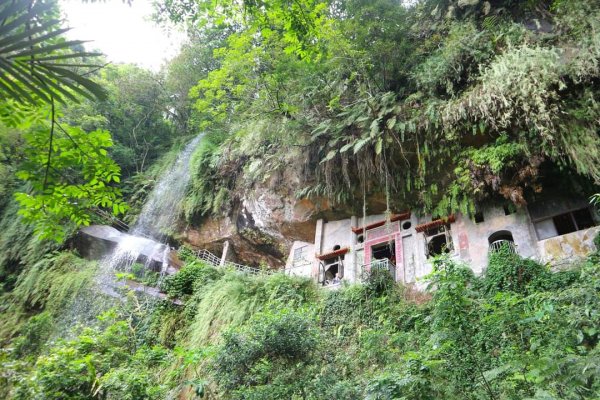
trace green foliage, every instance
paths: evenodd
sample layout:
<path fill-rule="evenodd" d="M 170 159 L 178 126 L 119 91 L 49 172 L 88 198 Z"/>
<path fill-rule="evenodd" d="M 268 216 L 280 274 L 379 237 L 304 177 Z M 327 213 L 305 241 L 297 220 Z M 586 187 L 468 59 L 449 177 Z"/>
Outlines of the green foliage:
<path fill-rule="evenodd" d="M 45 343 L 47 339 L 51 334 L 53 329 L 53 322 L 52 313 L 45 311 L 29 319 L 19 330 L 17 338 L 13 341 L 12 345 L 14 346 L 13 353 L 15 357 L 35 356 L 38 355 L 42 347 Z"/>
<path fill-rule="evenodd" d="M 393 276 L 387 268 L 372 268 L 368 275 L 364 281 L 366 288 L 368 293 L 372 295 L 380 295 L 384 293 L 394 289 L 395 283 Z"/>
<path fill-rule="evenodd" d="M 220 279 L 223 275 L 223 271 L 217 269 L 212 266 L 200 261 L 193 261 L 185 264 L 176 274 L 166 277 L 161 284 L 161 290 L 168 294 L 171 298 L 184 298 L 191 295 L 196 291 L 214 281 Z"/>
<path fill-rule="evenodd" d="M 184 213 L 188 221 L 193 221 L 195 217 L 213 214 L 220 214 L 227 209 L 229 178 L 225 178 L 219 171 L 219 158 L 220 154 L 219 145 L 224 141 L 224 135 L 220 133 L 208 133 L 203 138 L 192 158 L 190 168 L 192 172 L 190 188 L 183 204 Z"/>
<path fill-rule="evenodd" d="M 31 266 L 48 253 L 58 249 L 58 244 L 54 241 L 49 241 L 39 240 L 33 233 L 33 228 L 29 225 L 24 223 L 22 219 L 18 214 L 19 207 L 15 200 L 11 200 L 7 205 L 0 220 L 0 231 L 3 233 L 0 236 L 0 273 L 2 284 L 2 292 L 12 290 L 20 273 L 24 266 Z"/>
<path fill-rule="evenodd" d="M 120 200 L 120 190 L 109 184 L 120 182 L 120 169 L 107 155 L 107 148 L 112 145 L 110 134 L 106 131 L 97 131 L 86 133 L 80 129 L 64 126 L 63 137 L 54 137 L 52 143 L 52 157 L 42 152 L 48 147 L 46 135 L 48 123 L 31 129 L 25 136 L 27 151 L 34 155 L 26 162 L 22 164 L 17 176 L 31 184 L 31 190 L 27 192 L 19 192 L 15 196 L 22 208 L 20 214 L 29 222 L 34 222 L 36 231 L 44 238 L 54 239 L 60 242 L 65 238 L 64 222 L 68 221 L 77 226 L 91 224 L 91 208 L 96 207 L 108 208 L 116 215 L 124 213 L 127 205 Z M 68 176 L 64 176 L 62 171 L 68 171 Z"/>
<path fill-rule="evenodd" d="M 215 370 L 219 383 L 225 388 L 229 390 L 245 386 L 260 386 L 270 383 L 279 372 L 307 359 L 317 343 L 318 339 L 313 317 L 287 309 L 281 309 L 274 312 L 264 312 L 256 314 L 248 323 L 244 329 L 225 333 L 223 343 L 215 357 Z M 271 387 L 276 392 L 269 398 L 282 398 L 284 391 Z M 256 388 L 256 398 L 265 398 L 266 391 Z M 244 389 L 244 394 L 239 397 L 253 396 L 254 390 Z M 287 396 L 292 395 L 287 388 Z"/>
<path fill-rule="evenodd" d="M 385 0 L 370 1 L 355 0 L 336 4 L 321 12 L 306 13 L 304 22 L 294 25 L 294 13 L 281 17 L 280 2 L 221 4 L 218 16 L 213 5 L 166 0 L 160 16 L 194 24 L 194 35 L 205 37 L 215 46 L 214 58 L 204 54 L 199 62 L 207 68 L 190 95 L 196 102 L 191 117 L 203 129 L 218 133 L 222 138 L 194 169 L 200 174 L 185 209 L 190 221 L 195 216 L 227 212 L 227 202 L 235 202 L 241 192 L 285 175 L 285 171 L 299 171 L 300 179 L 290 184 L 299 197 L 322 198 L 348 205 L 362 192 L 388 195 L 392 207 L 423 209 L 442 215 L 452 211 L 472 212 L 477 202 L 500 196 L 521 207 L 532 192 L 538 192 L 548 178 L 538 172 L 542 162 L 585 176 L 589 181 L 598 181 L 598 140 L 595 127 L 598 115 L 597 87 L 590 84 L 598 72 L 598 4 L 583 1 L 557 2 L 551 8 L 546 1 L 519 2 L 510 0 L 496 2 L 426 1 L 409 7 Z M 295 58 L 289 45 L 300 38 L 313 38 L 305 53 Z M 298 2 L 298 10 L 311 6 L 312 2 Z M 305 22 L 315 29 L 302 30 Z"/>
<path fill-rule="evenodd" d="M 67 310 L 77 296 L 85 292 L 89 287 L 96 270 L 96 265 L 80 258 L 69 252 L 49 253 L 37 260 L 32 260 L 25 270 L 20 273 L 11 291 L 3 296 L 7 304 L 0 311 L 3 318 L 6 322 L 0 329 L 0 340 L 4 342 L 18 332 L 22 335 L 29 335 L 33 338 L 37 334 L 29 330 L 39 329 L 48 333 L 52 326 L 52 318 L 58 317 L 62 311 Z M 27 321 L 28 314 L 45 309 L 49 314 L 45 314 L 32 321 Z M 32 348 L 36 349 L 43 344 L 37 341 L 41 336 L 31 342 Z M 27 341 L 16 346 L 28 346 Z"/>
<path fill-rule="evenodd" d="M 541 281 L 547 276 L 551 274 L 547 267 L 536 262 L 530 259 L 524 259 L 514 252 L 508 246 L 504 246 L 489 255 L 489 263 L 482 280 L 482 284 L 485 292 L 492 295 L 500 291 L 504 292 L 509 291 L 527 295 L 530 285 L 539 286 Z"/>
<path fill-rule="evenodd" d="M 115 320 L 107 314 L 101 319 L 101 326 L 96 328 L 86 328 L 73 340 L 62 341 L 49 350 L 48 354 L 43 355 L 38 358 L 31 376 L 18 387 L 15 398 L 29 398 L 33 397 L 43 399 L 94 399 L 98 398 L 131 399 L 164 399 L 165 388 L 155 382 L 154 369 L 168 361 L 168 352 L 158 347 L 149 348 L 145 346 L 135 349 L 132 340 L 132 332 L 126 321 Z"/>
<path fill-rule="evenodd" d="M 143 284 L 147 286 L 156 287 L 160 279 L 160 273 L 146 268 L 145 265 L 136 262 L 131 265 L 131 274 L 134 280 L 138 281 Z"/>
<path fill-rule="evenodd" d="M 64 107 L 68 103 L 78 103 L 83 99 L 96 100 L 105 98 L 106 93 L 103 87 L 94 81 L 96 70 L 102 67 L 97 58 L 100 54 L 85 51 L 81 40 L 66 40 L 62 35 L 70 29 L 61 27 L 59 4 L 54 0 L 39 2 L 20 0 L 1 3 L 2 27 L 0 31 L 0 91 L 3 95 L 0 104 L 0 144 L 4 147 L 5 138 L 12 136 L 22 137 L 22 142 L 10 158 L 3 154 L 0 174 L 3 178 L 0 192 L 10 195 L 14 188 L 13 174 L 29 184 L 15 195 L 21 206 L 21 213 L 28 222 L 35 222 L 36 234 L 62 242 L 71 226 L 89 225 L 93 207 L 108 207 L 115 214 L 123 213 L 126 207 L 120 198 L 120 192 L 109 183 L 119 181 L 120 170 L 107 156 L 106 148 L 112 146 L 109 133 L 97 128 L 87 136 L 81 129 L 61 122 L 58 106 Z"/>
<path fill-rule="evenodd" d="M 37 103 L 41 102 L 52 103 L 56 100 L 62 102 L 66 99 L 75 100 L 77 95 L 93 98 L 105 96 L 102 88 L 87 76 L 92 68 L 99 67 L 89 60 L 100 54 L 85 52 L 80 48 L 84 41 L 76 40 L 67 41 L 62 36 L 68 29 L 61 28 L 59 20 L 57 2 L 53 1 L 41 2 L 34 4 L 26 0 L 17 0 L 0 4 L 0 14 L 3 20 L 0 36 L 0 56 L 2 60 L 0 79 L 0 92 L 3 98 L 8 98 L 22 102 Z"/>
<path fill-rule="evenodd" d="M 270 307 L 291 306 L 299 306 L 308 302 L 315 297 L 315 289 L 313 284 L 310 280 L 282 275 L 268 276 L 250 276 L 231 272 L 226 274 L 219 280 L 205 287 L 195 284 L 197 290 L 186 305 L 186 311 L 192 320 L 189 328 L 190 334 L 188 339 L 191 344 L 198 346 L 218 338 L 221 331 L 228 326 L 233 327 L 241 325 L 253 314 Z"/>
<path fill-rule="evenodd" d="M 27 222 L 35 222 L 35 231 L 44 238 L 50 238 L 62 243 L 70 227 L 90 224 L 93 212 L 97 208 L 109 209 L 116 216 L 126 210 L 126 206 L 121 199 L 121 191 L 112 185 L 120 182 L 120 168 L 106 155 L 113 142 L 108 131 L 98 130 L 88 133 L 79 128 L 70 126 L 58 121 L 60 113 L 53 106 L 39 107 L 22 106 L 9 102 L 0 103 L 0 125 L 18 130 L 23 142 L 17 151 L 22 158 L 15 162 L 16 176 L 28 184 L 14 195 L 21 206 L 20 213 Z"/>
<path fill-rule="evenodd" d="M 121 167 L 123 178 L 127 178 L 137 173 L 143 173 L 170 148 L 178 134 L 174 129 L 169 119 L 165 117 L 169 112 L 169 99 L 164 87 L 164 79 L 162 75 L 148 71 L 133 65 L 106 66 L 101 71 L 96 81 L 107 90 L 107 97 L 102 101 L 87 101 L 80 104 L 69 104 L 64 111 L 65 119 L 70 125 L 79 126 L 88 133 L 99 129 L 110 131 L 114 144 L 108 151 L 113 160 Z"/>
<path fill-rule="evenodd" d="M 91 263 L 80 258 L 69 252 L 60 252 L 46 255 L 20 275 L 15 287 L 11 294 L 14 302 L 28 309 L 39 309 L 43 308 L 54 313 L 67 306 L 68 303 L 90 284 L 97 267 L 95 263 Z"/>
<path fill-rule="evenodd" d="M 600 306 L 598 295 L 600 288 L 598 255 L 593 255 L 576 269 L 555 273 L 502 249 L 497 258 L 492 255 L 486 274 L 478 279 L 469 269 L 443 257 L 434 260 L 434 271 L 429 278 L 431 299 L 422 298 L 423 305 L 410 302 L 411 290 L 393 285 L 347 285 L 335 291 L 319 292 L 313 282 L 280 274 L 268 276 L 250 276 L 234 273 L 219 274 L 193 262 L 181 270 L 179 279 L 190 292 L 183 307 L 164 301 L 150 305 L 132 296 L 98 322 L 57 343 L 46 341 L 58 311 L 49 299 L 35 304 L 46 304 L 46 311 L 22 324 L 10 350 L 0 357 L 3 369 L 9 373 L 0 378 L 0 388 L 7 398 L 110 398 L 143 399 L 204 396 L 209 398 L 262 399 L 324 398 L 339 399 L 487 399 L 540 398 L 595 399 L 600 393 L 598 381 Z M 47 273 L 46 280 L 61 281 Z M 73 255 L 61 256 L 74 262 Z"/>
<path fill-rule="evenodd" d="M 385 193 L 393 205 L 445 214 L 452 210 L 473 211 L 475 203 L 498 195 L 520 206 L 548 182 L 541 165 L 584 176 L 588 183 L 598 179 L 598 54 L 600 10 L 597 1 L 486 1 L 424 0 L 410 6 L 389 0 L 321 3 L 317 1 L 213 2 L 166 0 L 159 3 L 159 17 L 188 22 L 189 40 L 181 56 L 167 68 L 166 77 L 129 66 L 108 67 L 99 77 L 109 96 L 101 103 L 68 104 L 48 124 L 44 110 L 0 103 L 0 177 L 30 169 L 31 188 L 43 196 L 72 194 L 63 187 L 99 184 L 88 189 L 121 204 L 117 196 L 111 197 L 120 165 L 129 185 L 126 194 L 132 206 L 131 219 L 163 169 L 172 161 L 185 135 L 207 132 L 193 159 L 191 184 L 184 206 L 187 221 L 193 224 L 205 216 L 237 211 L 244 191 L 262 189 L 356 205 L 356 197 Z M 0 243 L 0 263 L 4 292 L 0 398 L 69 398 L 410 399 L 594 399 L 600 396 L 599 254 L 572 270 L 555 272 L 531 260 L 524 260 L 505 249 L 490 256 L 490 264 L 481 278 L 446 258 L 435 259 L 428 295 L 415 296 L 421 305 L 411 301 L 411 289 L 398 287 L 385 271 L 372 271 L 364 283 L 323 293 L 309 280 L 282 275 L 250 276 L 198 264 L 188 250 L 179 252 L 186 266 L 162 284 L 169 297 L 186 300 L 183 306 L 166 301 L 146 302 L 133 293 L 98 324 L 65 334 L 72 339 L 49 341 L 62 311 L 90 280 L 94 267 L 67 253 L 42 257 L 49 245 L 31 238 L 31 230 L 13 218 L 14 205 L 4 201 Z M 66 217 L 84 223 L 96 196 L 76 193 L 68 202 L 57 202 Z M 51 151 L 61 169 L 44 174 L 48 134 L 54 123 L 57 149 Z M 16 183 L 0 181 L 0 193 L 12 193 Z M 140 270 L 134 271 L 138 279 L 153 279 Z M 251 229 L 246 236 L 260 239 Z"/>
<path fill-rule="evenodd" d="M 447 37 L 442 39 L 438 33 L 429 38 L 429 46 L 439 45 L 443 40 L 443 44 L 435 53 L 420 64 L 415 74 L 415 78 L 418 88 L 428 93 L 455 96 L 464 85 L 467 78 L 477 74 L 479 66 L 489 61 L 494 52 L 494 47 L 499 37 L 511 34 L 500 29 L 492 30 L 478 30 L 474 22 L 453 23 L 448 30 Z"/>

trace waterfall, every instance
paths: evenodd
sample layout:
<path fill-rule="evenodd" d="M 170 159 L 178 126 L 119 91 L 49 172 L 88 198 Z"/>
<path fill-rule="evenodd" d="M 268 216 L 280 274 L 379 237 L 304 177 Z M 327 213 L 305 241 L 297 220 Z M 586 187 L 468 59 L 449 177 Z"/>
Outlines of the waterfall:
<path fill-rule="evenodd" d="M 198 145 L 203 135 L 199 135 L 188 144 L 179 155 L 173 165 L 160 177 L 142 209 L 135 223 L 130 229 L 128 235 L 124 235 L 117 245 L 115 249 L 100 262 L 100 270 L 99 281 L 105 293 L 114 294 L 114 271 L 122 271 L 129 272 L 134 263 L 140 261 L 144 262 L 144 270 L 158 270 L 162 277 L 167 271 L 170 247 L 165 243 L 166 237 L 165 233 L 172 229 L 181 211 L 181 207 L 190 178 L 190 171 L 189 166 L 192 154 Z"/>
<path fill-rule="evenodd" d="M 137 236 L 145 236 L 150 237 L 158 241 L 164 241 L 164 232 L 170 229 L 177 218 L 181 210 L 181 205 L 190 177 L 189 165 L 192 154 L 202 137 L 202 134 L 191 141 L 180 154 L 175 162 L 171 167 L 159 180 L 147 200 L 137 220 L 131 229 L 130 233 Z"/>
<path fill-rule="evenodd" d="M 142 272 L 153 271 L 159 273 L 159 285 L 169 266 L 169 247 L 166 243 L 166 235 L 177 221 L 190 179 L 190 159 L 202 138 L 200 135 L 185 146 L 173 164 L 158 180 L 136 221 L 127 234 L 119 232 L 111 228 L 115 235 L 113 239 L 118 243 L 99 263 L 99 270 L 95 279 L 95 286 L 88 291 L 80 293 L 63 312 L 59 329 L 55 334 L 56 338 L 69 336 L 74 332 L 71 328 L 79 324 L 86 325 L 93 324 L 98 314 L 116 305 L 115 299 L 124 300 L 122 288 L 144 293 L 149 296 L 143 296 L 143 301 L 152 304 L 157 298 L 164 298 L 157 287 L 150 287 L 143 284 L 125 279 L 117 279 L 115 275 L 119 272 L 127 274 L 134 272 L 134 263 L 141 263 Z"/>

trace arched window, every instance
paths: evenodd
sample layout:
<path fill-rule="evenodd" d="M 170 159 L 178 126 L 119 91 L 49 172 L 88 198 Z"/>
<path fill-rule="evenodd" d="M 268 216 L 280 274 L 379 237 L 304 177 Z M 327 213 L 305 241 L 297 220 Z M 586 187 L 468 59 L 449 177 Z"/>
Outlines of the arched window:
<path fill-rule="evenodd" d="M 503 230 L 492 233 L 488 238 L 489 248 L 489 252 L 494 252 L 499 250 L 504 247 L 508 248 L 510 252 L 516 253 L 516 248 L 513 236 L 511 232 L 506 230 Z"/>
<path fill-rule="evenodd" d="M 333 251 L 340 250 L 341 246 L 336 244 L 336 245 L 333 246 Z"/>

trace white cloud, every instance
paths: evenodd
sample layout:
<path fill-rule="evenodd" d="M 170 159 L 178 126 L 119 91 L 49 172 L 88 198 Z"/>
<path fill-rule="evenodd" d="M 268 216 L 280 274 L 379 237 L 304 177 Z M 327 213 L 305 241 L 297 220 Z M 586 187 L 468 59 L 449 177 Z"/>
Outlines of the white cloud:
<path fill-rule="evenodd" d="M 182 32 L 173 32 L 169 34 L 149 20 L 153 10 L 151 0 L 133 0 L 131 7 L 121 0 L 110 0 L 91 3 L 85 3 L 81 0 L 61 0 L 60 5 L 69 27 L 73 28 L 66 35 L 70 39 L 93 40 L 85 45 L 88 50 L 97 49 L 103 52 L 109 61 L 117 63 L 134 63 L 157 71 L 162 63 L 176 55 L 184 36 Z"/>

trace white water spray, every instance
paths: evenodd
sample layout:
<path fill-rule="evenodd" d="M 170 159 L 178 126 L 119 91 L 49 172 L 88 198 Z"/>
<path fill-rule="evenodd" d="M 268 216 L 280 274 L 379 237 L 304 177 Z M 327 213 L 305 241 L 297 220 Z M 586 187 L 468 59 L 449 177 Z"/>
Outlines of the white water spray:
<path fill-rule="evenodd" d="M 170 247 L 165 243 L 167 234 L 173 227 L 181 211 L 181 207 L 190 178 L 190 165 L 191 156 L 201 140 L 201 134 L 189 143 L 179 155 L 174 164 L 161 176 L 147 200 L 137 220 L 130 230 L 128 235 L 124 235 L 114 250 L 101 261 L 101 270 L 99 281 L 103 287 L 114 286 L 114 275 L 115 271 L 129 272 L 134 263 L 143 261 L 145 270 L 158 270 L 162 277 L 168 269 Z"/>

